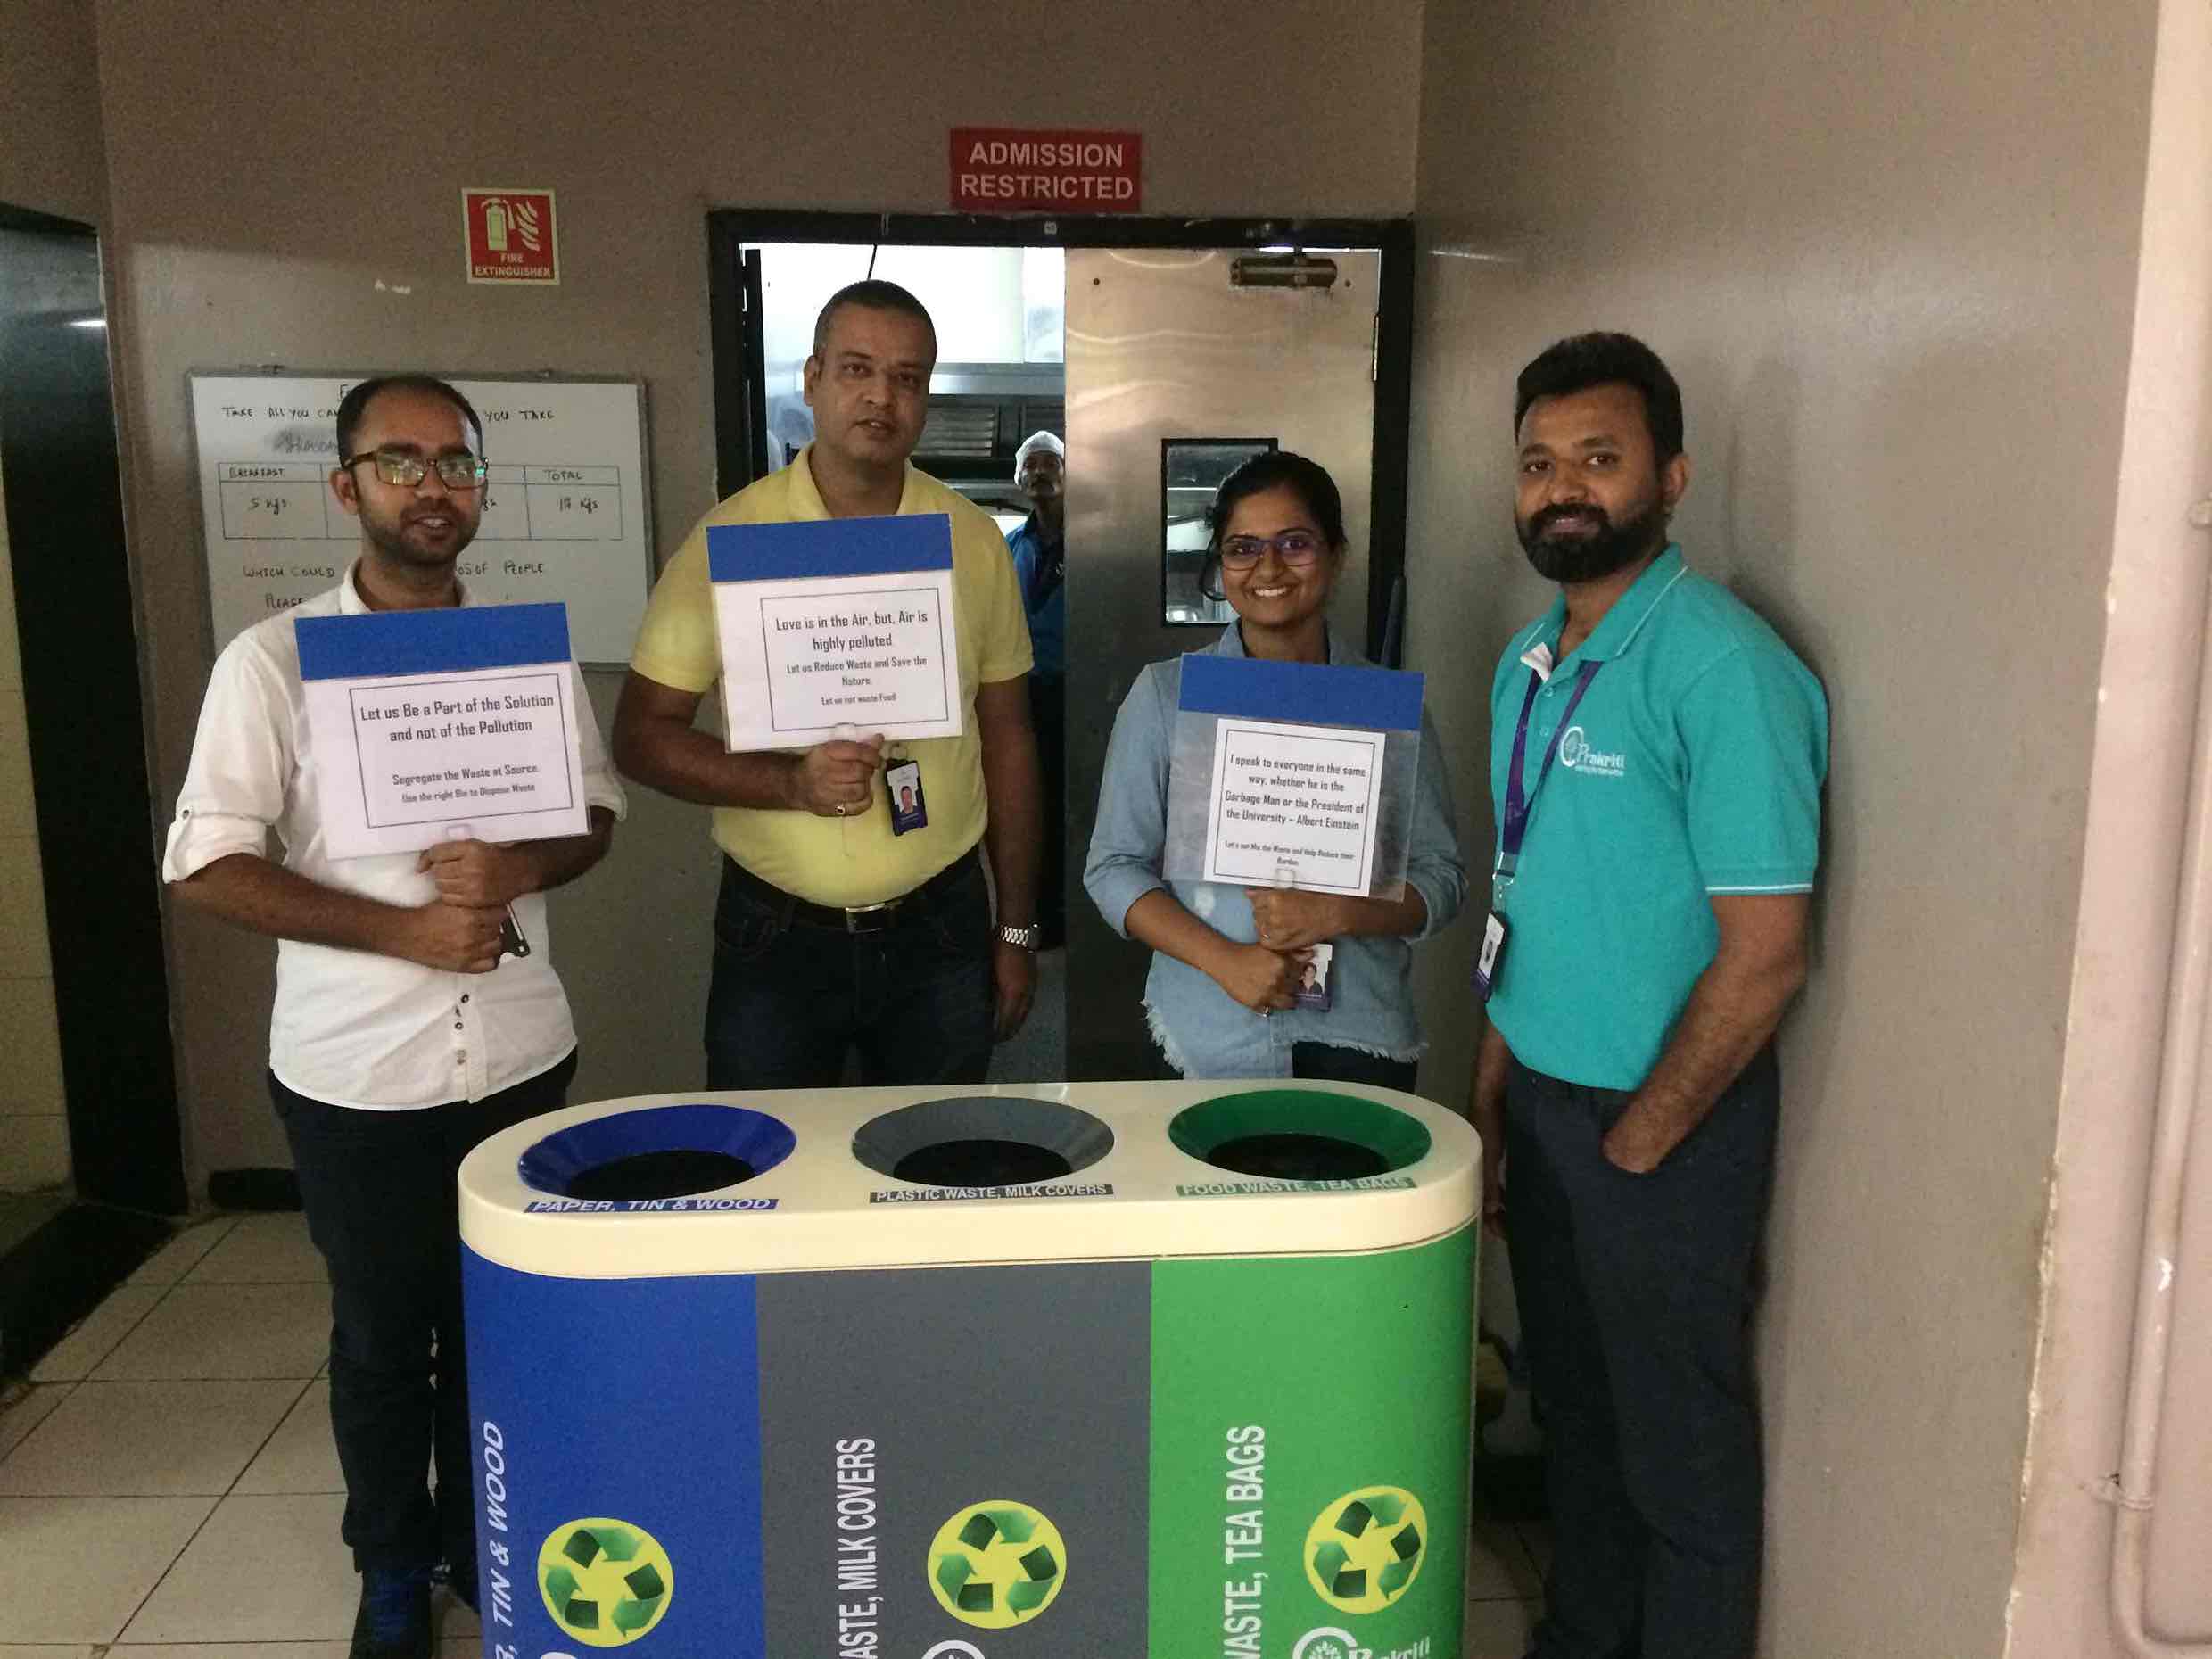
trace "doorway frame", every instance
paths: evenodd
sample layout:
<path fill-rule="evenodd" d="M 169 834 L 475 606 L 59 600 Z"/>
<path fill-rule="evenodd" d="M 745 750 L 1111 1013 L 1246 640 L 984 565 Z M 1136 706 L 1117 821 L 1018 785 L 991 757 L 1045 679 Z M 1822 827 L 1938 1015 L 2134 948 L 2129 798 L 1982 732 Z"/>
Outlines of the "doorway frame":
<path fill-rule="evenodd" d="M 137 598 L 123 492 L 124 438 L 117 418 L 120 378 L 110 333 L 103 329 L 103 382 L 98 404 L 37 408 L 38 419 L 0 418 L 0 475 L 4 475 L 25 721 L 71 1163 L 70 1202 L 0 1257 L 0 1382 L 25 1370 L 168 1237 L 190 1204 L 169 1010 L 169 980 Z M 105 239 L 95 225 L 0 202 L 0 230 L 85 243 L 97 263 L 102 321 L 114 310 Z M 56 431 L 95 432 L 113 449 L 113 466 L 82 473 L 57 466 L 47 449 Z M 25 414 L 17 400 L 32 395 L 12 377 L 0 389 L 0 416 Z M 115 872 L 108 881 L 82 879 L 84 866 Z M 104 686 L 113 694 L 87 699 L 87 686 Z"/>
<path fill-rule="evenodd" d="M 725 498 L 756 479 L 764 388 L 750 368 L 761 326 L 757 269 L 747 270 L 745 244 L 778 242 L 926 246 L 1188 249 L 1293 245 L 1313 248 L 1375 249 L 1381 254 L 1374 355 L 1374 430 L 1371 459 L 1366 655 L 1382 666 L 1398 666 L 1391 618 L 1393 595 L 1403 586 L 1407 524 L 1415 257 L 1412 219 L 1315 217 L 1007 216 L 722 207 L 708 211 L 710 345 L 718 495 Z"/>

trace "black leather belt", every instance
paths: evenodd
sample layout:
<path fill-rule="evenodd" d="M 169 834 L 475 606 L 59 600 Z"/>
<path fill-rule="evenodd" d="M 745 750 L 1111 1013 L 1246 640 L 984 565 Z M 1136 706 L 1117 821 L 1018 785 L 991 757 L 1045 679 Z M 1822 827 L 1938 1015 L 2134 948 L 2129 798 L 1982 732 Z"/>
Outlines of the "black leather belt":
<path fill-rule="evenodd" d="M 920 886 L 902 896 L 868 905 L 842 907 L 820 905 L 772 885 L 724 854 L 725 873 L 742 891 L 777 912 L 785 925 L 796 923 L 856 935 L 887 930 L 924 917 L 932 903 L 975 871 L 979 854 L 972 848 Z"/>

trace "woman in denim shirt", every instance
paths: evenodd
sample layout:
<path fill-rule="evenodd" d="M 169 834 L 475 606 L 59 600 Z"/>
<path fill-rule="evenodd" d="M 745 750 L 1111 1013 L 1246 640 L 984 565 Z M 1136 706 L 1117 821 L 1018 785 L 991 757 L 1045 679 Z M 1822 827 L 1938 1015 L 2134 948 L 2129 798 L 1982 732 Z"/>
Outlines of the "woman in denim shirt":
<path fill-rule="evenodd" d="M 1145 1000 L 1151 1028 L 1168 1061 L 1185 1077 L 1333 1078 L 1411 1089 L 1424 1039 L 1411 1003 L 1408 940 L 1428 937 L 1453 920 L 1467 888 L 1440 743 L 1424 713 L 1417 786 L 1403 897 L 1391 900 L 1162 879 L 1170 759 L 1182 671 L 1177 658 L 1147 666 L 1119 708 L 1104 769 L 1084 885 L 1110 926 L 1153 948 Z M 1366 661 L 1327 628 L 1326 609 L 1346 556 L 1340 494 L 1325 470 L 1306 458 L 1277 450 L 1248 460 L 1221 485 L 1209 517 L 1224 594 L 1239 618 L 1209 649 L 1217 656 L 1360 665 Z M 1294 995 L 1313 945 L 1333 944 L 1326 1011 L 1295 1006 Z"/>

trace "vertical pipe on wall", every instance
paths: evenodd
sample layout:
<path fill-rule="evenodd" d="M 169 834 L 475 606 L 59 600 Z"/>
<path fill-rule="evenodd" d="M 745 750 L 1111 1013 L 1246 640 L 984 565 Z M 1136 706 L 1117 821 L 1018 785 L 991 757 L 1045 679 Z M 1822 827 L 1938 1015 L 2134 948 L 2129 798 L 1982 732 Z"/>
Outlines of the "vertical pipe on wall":
<path fill-rule="evenodd" d="M 2116 1627 L 2132 1652 L 2145 1659 L 2212 1659 L 2212 1641 L 2169 1642 L 2147 1630 L 2146 1586 L 2160 1421 L 2165 1400 L 2190 1143 L 2203 1074 L 2208 1003 L 2212 1003 L 2212 651 L 2206 651 L 2199 690 L 2181 898 L 2173 949 L 2165 1043 L 2153 1128 L 2152 1160 L 2141 1255 L 2110 1572 L 2110 1600 Z"/>
<path fill-rule="evenodd" d="M 2131 1652 L 2146 1659 L 2212 1659 L 2212 1637 L 2170 1641 L 2148 1629 L 2147 1593 L 2161 1416 L 2166 1405 L 2191 1143 L 2205 1072 L 2208 1001 L 2212 1001 L 2212 650 L 2202 652 L 2182 871 L 2142 1244 L 2109 1571 L 2109 1604 L 2117 1632 Z M 2191 468 L 2212 467 L 2212 396 L 2207 390 L 2208 305 L 2212 305 L 2212 211 L 2202 191 L 2205 167 L 2212 159 L 2212 123 L 2201 91 L 2212 66 L 2212 8 L 2200 0 L 2165 0 L 2159 14 L 2138 295 L 2135 377 L 2144 376 L 2146 352 L 2154 356 L 2153 383 L 2131 385 L 2131 427 L 2139 416 L 2149 424 L 2146 444 L 2174 446 L 2174 459 Z M 2157 477 L 2150 521 L 2170 523 L 2175 473 Z M 2195 498 L 2212 494 L 2212 470 L 2180 475 Z M 2202 501 L 2190 517 L 2200 534 L 2211 527 Z M 2199 645 L 2212 640 L 2212 618 L 2207 618 Z"/>

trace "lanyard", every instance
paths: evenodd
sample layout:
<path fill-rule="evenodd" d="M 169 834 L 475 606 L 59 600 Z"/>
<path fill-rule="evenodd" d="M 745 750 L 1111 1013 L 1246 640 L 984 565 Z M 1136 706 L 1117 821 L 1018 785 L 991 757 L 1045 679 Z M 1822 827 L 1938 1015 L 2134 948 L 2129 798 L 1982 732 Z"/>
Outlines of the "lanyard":
<path fill-rule="evenodd" d="M 1506 796 L 1500 828 L 1500 851 L 1493 878 L 1494 906 L 1503 909 L 1505 892 L 1512 884 L 1537 795 L 1548 778 L 1568 724 L 1602 664 L 1602 659 L 1591 659 L 1581 664 L 1575 689 L 1558 721 L 1544 753 L 1533 787 L 1524 788 L 1524 760 L 1530 718 L 1542 680 L 1532 669 L 1517 725 L 1509 763 Z"/>

